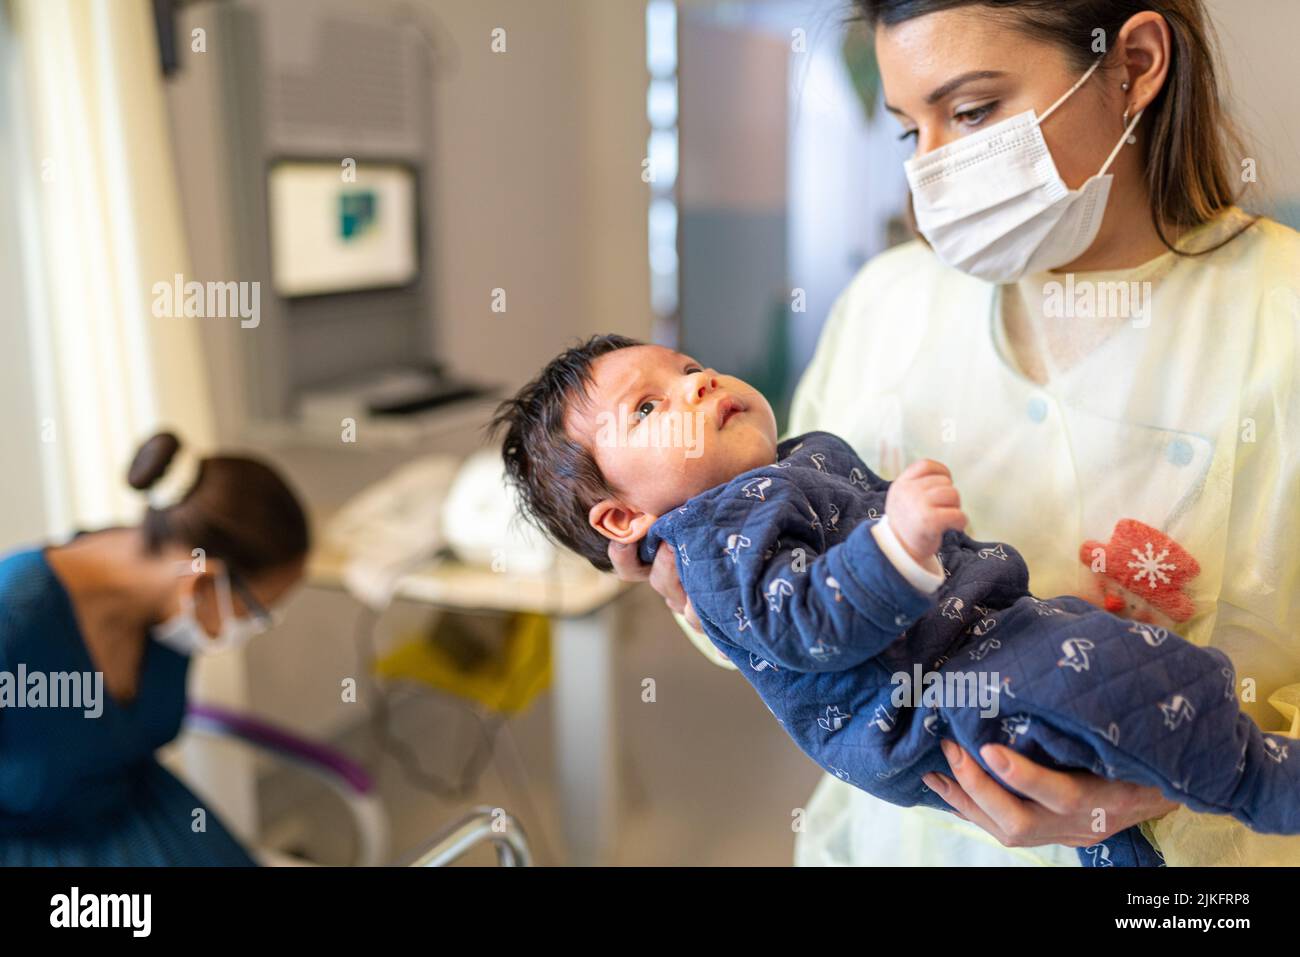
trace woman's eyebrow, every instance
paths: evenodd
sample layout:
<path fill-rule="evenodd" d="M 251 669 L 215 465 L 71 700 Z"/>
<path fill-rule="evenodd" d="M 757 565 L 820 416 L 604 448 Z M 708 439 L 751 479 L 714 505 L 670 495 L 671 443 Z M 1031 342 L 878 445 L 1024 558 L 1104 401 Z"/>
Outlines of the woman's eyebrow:
<path fill-rule="evenodd" d="M 953 78 L 941 85 L 926 96 L 925 101 L 927 105 L 933 105 L 940 101 L 965 84 L 976 80 L 1001 78 L 1007 75 L 1004 71 L 983 70 L 979 71 L 970 71 Z M 902 110 L 885 102 L 885 107 L 887 111 L 896 115 L 904 115 Z"/>
<path fill-rule="evenodd" d="M 965 84 L 974 80 L 999 78 L 1007 75 L 1001 71 L 983 70 L 985 71 L 972 71 L 958 76 L 945 83 L 927 95 L 926 100 L 927 105 L 932 105 L 938 102 Z"/>

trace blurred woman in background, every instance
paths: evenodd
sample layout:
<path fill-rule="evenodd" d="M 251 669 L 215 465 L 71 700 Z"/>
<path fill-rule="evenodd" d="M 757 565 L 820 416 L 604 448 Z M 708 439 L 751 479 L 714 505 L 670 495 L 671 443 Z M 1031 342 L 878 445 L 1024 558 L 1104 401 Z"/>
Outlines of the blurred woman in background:
<path fill-rule="evenodd" d="M 0 674 L 41 675 L 48 684 L 61 675 L 102 675 L 102 693 L 96 707 L 0 707 L 0 865 L 251 865 L 253 860 L 202 802 L 158 763 L 153 753 L 178 735 L 183 718 L 190 656 L 234 648 L 271 627 L 273 609 L 302 578 L 309 545 L 308 520 L 295 494 L 273 469 L 255 459 L 231 456 L 188 458 L 174 435 L 160 432 L 141 446 L 129 470 L 128 484 L 149 494 L 150 504 L 140 525 L 79 534 L 65 545 L 26 548 L 0 559 Z"/>

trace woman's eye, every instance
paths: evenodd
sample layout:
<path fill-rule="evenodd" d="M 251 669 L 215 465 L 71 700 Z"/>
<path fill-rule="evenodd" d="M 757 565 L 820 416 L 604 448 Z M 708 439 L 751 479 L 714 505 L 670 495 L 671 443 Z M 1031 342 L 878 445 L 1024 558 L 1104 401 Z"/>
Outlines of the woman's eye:
<path fill-rule="evenodd" d="M 985 119 L 998 105 L 997 101 L 996 101 L 967 110 L 959 111 L 954 115 L 954 119 L 969 126 L 977 125 Z"/>
<path fill-rule="evenodd" d="M 900 141 L 909 139 L 915 139 L 918 135 L 918 129 L 910 129 L 902 132 L 898 138 Z"/>

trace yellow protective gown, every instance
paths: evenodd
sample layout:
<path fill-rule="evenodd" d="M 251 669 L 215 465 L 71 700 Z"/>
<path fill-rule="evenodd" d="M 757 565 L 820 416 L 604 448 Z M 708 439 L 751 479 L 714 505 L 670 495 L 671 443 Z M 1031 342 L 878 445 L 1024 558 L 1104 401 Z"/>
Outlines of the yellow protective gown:
<path fill-rule="evenodd" d="M 1245 708 L 1266 732 L 1300 735 L 1300 234 L 1265 219 L 1218 251 L 1194 259 L 1167 254 L 1133 271 L 1075 274 L 1068 305 L 1044 295 L 1046 284 L 1066 279 L 1049 273 L 1001 288 L 945 267 L 920 242 L 897 247 L 869 262 L 838 299 L 795 396 L 789 431 L 826 430 L 846 438 L 873 469 L 890 479 L 915 458 L 933 458 L 950 466 L 976 539 L 1009 541 L 1025 556 L 1037 595 L 1076 594 L 1100 600 L 1106 580 L 1080 559 L 1083 542 L 1107 543 L 1120 519 L 1134 519 L 1157 529 L 1186 549 L 1200 570 L 1180 587 L 1194 612 L 1173 626 L 1190 641 L 1223 649 L 1236 666 Z M 1076 852 L 1061 847 L 1007 850 L 983 831 L 937 810 L 896 808 L 827 776 L 813 796 L 795 854 L 798 863 L 893 864 L 1074 864 Z M 1300 864 L 1300 838 L 1256 834 L 1231 819 L 1179 809 L 1145 827 L 1171 865 Z M 1078 325 L 1045 329 L 1041 386 L 1024 374 L 1011 357 L 1004 321 L 1018 314 L 1021 329 L 1052 322 Z M 1126 322 L 1096 316 L 1121 304 L 1088 307 L 1086 289 L 1121 281 L 1138 282 Z M 1204 248 L 1245 220 L 1235 208 L 1185 239 L 1189 248 Z M 1137 587 L 1120 595 L 1130 602 L 1123 613 L 1142 613 L 1143 595 Z"/>

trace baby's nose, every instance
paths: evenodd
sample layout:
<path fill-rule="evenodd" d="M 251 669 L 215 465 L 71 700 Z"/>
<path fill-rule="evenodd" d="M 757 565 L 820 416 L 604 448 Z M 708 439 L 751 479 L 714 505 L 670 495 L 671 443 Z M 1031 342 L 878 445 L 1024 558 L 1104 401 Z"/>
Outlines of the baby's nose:
<path fill-rule="evenodd" d="M 688 381 L 689 394 L 692 401 L 699 401 L 717 388 L 717 378 L 707 373 L 696 373 L 691 376 Z"/>

